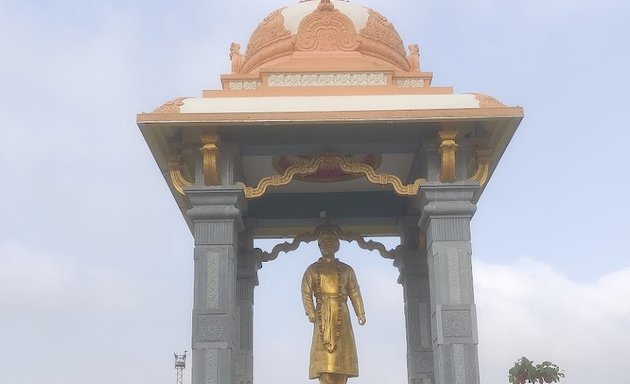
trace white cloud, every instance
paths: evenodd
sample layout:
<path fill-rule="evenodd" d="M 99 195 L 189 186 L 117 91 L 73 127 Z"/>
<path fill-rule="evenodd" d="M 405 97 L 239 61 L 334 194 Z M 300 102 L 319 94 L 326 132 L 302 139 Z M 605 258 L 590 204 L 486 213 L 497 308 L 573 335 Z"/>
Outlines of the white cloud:
<path fill-rule="evenodd" d="M 588 384 L 596 382 L 616 367 L 623 366 L 628 358 L 627 347 L 630 342 L 630 299 L 630 268 L 614 272 L 588 283 L 574 281 L 541 261 L 522 259 L 510 265 L 488 264 L 477 260 L 475 267 L 475 277 L 480 339 L 480 353 L 482 381 L 489 384 L 505 382 L 506 372 L 517 358 L 524 355 L 536 361 L 551 360 L 566 370 L 567 380 L 574 384 Z"/>
<path fill-rule="evenodd" d="M 53 310 L 72 311 L 87 310 L 105 311 L 109 313 L 127 309 L 133 304 L 135 288 L 119 271 L 103 266 L 93 265 L 83 266 L 66 257 L 13 245 L 0 245 L 0 306 L 5 312 L 17 315 L 24 310 L 33 310 L 46 311 Z"/>

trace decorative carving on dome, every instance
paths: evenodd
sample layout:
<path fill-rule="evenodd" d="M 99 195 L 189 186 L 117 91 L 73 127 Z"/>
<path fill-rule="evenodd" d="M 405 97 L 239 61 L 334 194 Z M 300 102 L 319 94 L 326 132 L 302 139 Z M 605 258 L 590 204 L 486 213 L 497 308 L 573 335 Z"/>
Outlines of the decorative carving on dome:
<path fill-rule="evenodd" d="M 371 9 L 363 7 L 354 7 L 368 17 L 360 32 L 350 17 L 345 14 L 347 8 L 335 7 L 336 2 L 329 0 L 307 0 L 311 2 L 317 1 L 317 7 L 309 14 L 290 12 L 285 8 L 274 11 L 260 23 L 250 38 L 242 64 L 239 64 L 238 51 L 233 52 L 232 68 L 243 74 L 251 73 L 266 63 L 275 62 L 297 51 L 317 51 L 321 52 L 340 51 L 356 51 L 392 64 L 402 71 L 419 71 L 419 60 L 413 50 L 409 56 L 398 33 L 390 21 L 379 13 Z M 293 18 L 301 17 L 296 33 L 292 28 L 290 32 L 285 25 L 285 16 Z"/>
<path fill-rule="evenodd" d="M 481 108 L 496 108 L 505 107 L 507 106 L 494 98 L 488 95 L 476 93 L 472 94 L 475 95 L 475 99 L 478 100 L 480 109 Z"/>
<path fill-rule="evenodd" d="M 282 14 L 282 9 L 278 9 L 265 18 L 258 26 L 252 35 L 248 43 L 246 56 L 248 56 L 265 45 L 271 42 L 290 35 L 291 33 L 285 27 L 284 22 L 284 18 Z"/>
<path fill-rule="evenodd" d="M 393 64 L 405 71 L 410 71 L 410 66 L 405 49 L 398 33 L 390 22 L 383 16 L 372 9 L 368 9 L 369 14 L 367 24 L 360 32 L 362 37 L 360 51 L 363 54 L 375 57 Z"/>
<path fill-rule="evenodd" d="M 418 44 L 412 44 L 408 46 L 409 50 L 408 60 L 410 67 L 410 71 L 420 71 L 419 51 L 419 47 Z"/>
<path fill-rule="evenodd" d="M 296 44 L 296 50 L 303 51 L 349 51 L 356 50 L 359 46 L 361 42 L 360 37 L 357 33 L 353 23 L 349 17 L 335 9 L 331 2 L 322 0 L 317 10 L 305 17 L 300 23 L 298 28 Z M 326 3 L 333 7 L 331 8 Z"/>
<path fill-rule="evenodd" d="M 174 99 L 167 102 L 162 105 L 153 111 L 153 113 L 180 113 L 180 107 L 184 104 L 184 100 L 188 98 L 186 97 L 181 97 Z"/>
<path fill-rule="evenodd" d="M 291 53 L 294 49 L 294 38 L 284 25 L 284 18 L 281 12 L 284 9 L 280 9 L 273 12 L 262 21 L 251 36 L 248 45 L 244 61 L 239 73 L 246 73 L 259 66 L 264 63 Z"/>
<path fill-rule="evenodd" d="M 401 55 L 406 56 L 406 54 L 402 40 L 391 22 L 385 17 L 373 9 L 368 9 L 369 15 L 368 20 L 364 28 L 359 32 L 363 35 L 371 37 L 388 45 L 398 52 Z"/>
<path fill-rule="evenodd" d="M 371 38 L 363 37 L 361 40 L 360 52 L 365 55 L 371 56 L 393 64 L 405 71 L 409 71 L 409 64 L 405 55 L 402 55 L 396 50 L 390 46 L 378 40 Z"/>

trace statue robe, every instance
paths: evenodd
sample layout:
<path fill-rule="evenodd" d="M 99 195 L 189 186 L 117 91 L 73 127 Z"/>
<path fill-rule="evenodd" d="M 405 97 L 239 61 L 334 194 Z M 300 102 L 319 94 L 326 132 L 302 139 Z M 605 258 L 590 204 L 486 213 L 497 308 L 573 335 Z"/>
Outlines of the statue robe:
<path fill-rule="evenodd" d="M 316 319 L 314 326 L 310 356 L 309 375 L 310 379 L 318 378 L 321 373 L 334 373 L 354 377 L 358 376 L 358 363 L 356 347 L 347 304 L 347 297 L 351 300 L 356 315 L 364 315 L 364 307 L 354 271 L 350 266 L 334 259 L 330 262 L 325 262 L 321 259 L 308 267 L 303 277 L 302 284 L 302 299 L 307 316 L 315 315 Z"/>

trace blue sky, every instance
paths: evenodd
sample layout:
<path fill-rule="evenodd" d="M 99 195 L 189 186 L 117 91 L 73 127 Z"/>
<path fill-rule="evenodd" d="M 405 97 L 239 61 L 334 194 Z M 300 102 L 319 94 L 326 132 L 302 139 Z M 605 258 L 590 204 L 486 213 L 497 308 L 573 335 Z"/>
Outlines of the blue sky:
<path fill-rule="evenodd" d="M 190 318 L 192 287 L 192 239 L 135 124 L 135 113 L 151 110 L 175 96 L 199 96 L 202 90 L 219 88 L 219 74 L 229 72 L 228 47 L 233 40 L 245 45 L 256 24 L 272 10 L 294 2 L 285 0 L 251 1 L 0 1 L 0 112 L 0 173 L 3 177 L 0 201 L 0 368 L 7 383 L 171 383 L 174 379 L 171 352 L 190 349 Z M 507 2 L 498 0 L 456 1 L 367 0 L 355 3 L 376 8 L 393 22 L 406 44 L 419 43 L 422 69 L 434 72 L 434 86 L 453 86 L 457 93 L 476 92 L 489 94 L 509 105 L 523 105 L 526 115 L 481 199 L 472 227 L 482 383 L 504 384 L 506 370 L 522 353 L 536 360 L 551 359 L 565 368 L 571 384 L 590 384 L 628 362 L 630 337 L 630 254 L 627 243 L 630 213 L 627 144 L 630 138 L 626 114 L 630 109 L 629 4 L 620 0 Z M 287 383 L 306 382 L 305 360 L 310 334 L 299 301 L 296 279 L 316 256 L 314 248 L 305 248 L 262 268 L 257 293 L 256 382 L 278 381 L 276 369 L 282 369 Z M 404 337 L 401 290 L 395 283 L 396 271 L 386 260 L 348 246 L 339 256 L 354 266 L 366 298 L 368 324 L 358 330 L 362 376 L 354 382 L 404 382 Z M 285 311 L 287 320 L 276 328 L 262 327 L 278 317 L 277 311 Z M 279 357 L 297 360 L 278 368 Z M 393 367 L 386 377 L 379 366 Z"/>

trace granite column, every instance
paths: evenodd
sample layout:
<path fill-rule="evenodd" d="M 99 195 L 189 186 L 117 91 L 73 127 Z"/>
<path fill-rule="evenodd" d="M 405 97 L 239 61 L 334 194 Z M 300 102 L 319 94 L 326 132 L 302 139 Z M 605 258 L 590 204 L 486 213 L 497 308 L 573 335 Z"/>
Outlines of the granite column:
<path fill-rule="evenodd" d="M 238 318 L 239 336 L 234 355 L 235 366 L 234 367 L 234 376 L 236 384 L 253 384 L 253 341 L 254 289 L 258 284 L 258 271 L 261 267 L 261 250 L 254 249 L 253 242 L 255 230 L 255 220 L 249 219 L 245 221 L 245 229 L 241 235 L 241 246 L 237 261 L 236 305 Z"/>
<path fill-rule="evenodd" d="M 417 227 L 418 219 L 410 217 L 401 219 L 400 223 L 401 243 L 402 247 L 398 248 L 395 263 L 400 272 L 398 282 L 403 285 L 403 294 L 406 328 L 408 384 L 434 384 L 434 364 L 431 331 L 431 313 L 427 256 L 424 244 L 419 241 L 419 233 Z"/>
<path fill-rule="evenodd" d="M 476 205 L 472 202 L 474 192 L 478 189 L 478 185 L 453 183 L 422 186 L 420 199 L 423 212 L 419 222 L 420 231 L 426 233 L 426 243 L 431 303 L 431 315 L 432 339 L 435 363 L 435 384 L 479 384 L 477 341 L 477 327 L 472 278 L 470 221 L 476 209 Z"/>
<path fill-rule="evenodd" d="M 194 295 L 192 327 L 192 384 L 234 384 L 234 353 L 239 338 L 238 311 L 236 303 L 238 242 L 239 232 L 243 229 L 242 214 L 244 210 L 244 197 L 241 189 L 230 187 L 197 188 L 193 187 L 185 191 L 193 207 L 186 212 L 192 223 L 195 247 L 194 252 Z"/>

